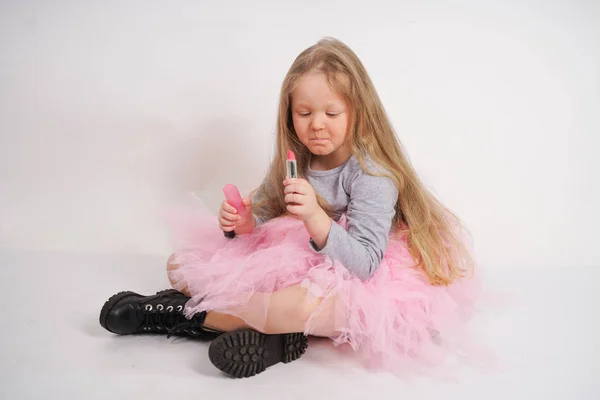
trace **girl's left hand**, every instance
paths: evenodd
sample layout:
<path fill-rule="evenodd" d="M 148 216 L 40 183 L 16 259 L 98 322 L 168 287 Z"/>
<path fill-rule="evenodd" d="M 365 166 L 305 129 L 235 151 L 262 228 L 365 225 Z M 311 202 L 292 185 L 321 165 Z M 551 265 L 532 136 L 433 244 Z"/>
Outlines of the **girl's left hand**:
<path fill-rule="evenodd" d="M 318 214 L 318 211 L 322 209 L 318 204 L 316 194 L 312 186 L 306 179 L 290 178 L 283 181 L 285 188 L 285 201 L 287 204 L 287 209 L 290 213 L 301 217 L 303 221 L 308 221 Z"/>

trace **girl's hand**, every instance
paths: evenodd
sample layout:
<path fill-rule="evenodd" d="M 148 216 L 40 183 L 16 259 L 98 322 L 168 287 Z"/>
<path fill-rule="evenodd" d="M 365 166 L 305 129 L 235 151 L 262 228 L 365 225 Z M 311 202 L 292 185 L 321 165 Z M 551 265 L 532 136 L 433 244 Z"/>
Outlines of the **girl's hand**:
<path fill-rule="evenodd" d="M 252 212 L 251 205 L 252 203 L 250 198 L 244 198 L 242 201 L 245 208 L 245 212 L 241 210 L 243 214 L 243 216 L 231 205 L 225 200 L 222 203 L 219 213 L 218 222 L 219 220 L 219 227 L 225 232 L 236 230 L 236 233 L 248 233 L 254 229 L 254 218 Z"/>
<path fill-rule="evenodd" d="M 290 178 L 283 181 L 285 188 L 285 201 L 287 204 L 287 210 L 292 214 L 299 216 L 305 222 L 312 220 L 317 216 L 322 209 L 318 204 L 316 194 L 312 186 L 306 179 Z"/>

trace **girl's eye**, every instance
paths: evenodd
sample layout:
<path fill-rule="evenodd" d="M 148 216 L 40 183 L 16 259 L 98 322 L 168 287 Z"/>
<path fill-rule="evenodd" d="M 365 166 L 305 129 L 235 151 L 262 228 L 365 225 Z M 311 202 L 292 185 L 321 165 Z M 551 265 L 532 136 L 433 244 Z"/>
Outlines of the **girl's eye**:
<path fill-rule="evenodd" d="M 307 117 L 311 115 L 311 113 L 309 112 L 298 112 L 298 115 L 302 117 Z M 339 115 L 341 113 L 335 113 L 327 112 L 326 115 L 330 117 L 335 117 Z"/>

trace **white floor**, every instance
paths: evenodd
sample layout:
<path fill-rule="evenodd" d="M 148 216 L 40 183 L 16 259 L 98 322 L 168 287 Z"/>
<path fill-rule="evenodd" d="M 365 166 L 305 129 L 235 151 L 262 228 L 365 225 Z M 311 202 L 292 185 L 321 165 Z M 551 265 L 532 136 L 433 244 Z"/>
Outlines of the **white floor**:
<path fill-rule="evenodd" d="M 154 336 L 118 337 L 103 330 L 98 323 L 99 311 L 106 298 L 115 292 L 126 289 L 147 293 L 167 287 L 163 259 L 154 257 L 112 255 L 100 256 L 35 253 L 0 250 L 0 287 L 3 300 L 0 348 L 0 399 L 208 399 L 217 398 L 298 399 L 364 399 L 368 397 L 404 399 L 600 399 L 600 369 L 596 363 L 600 358 L 600 311 L 600 268 L 528 269 L 486 271 L 486 279 L 491 289 L 501 294 L 502 305 L 485 306 L 475 320 L 475 327 L 500 358 L 502 367 L 490 374 L 461 368 L 457 380 L 449 382 L 432 379 L 405 381 L 386 373 L 372 373 L 359 368 L 322 342 L 312 342 L 306 355 L 296 362 L 286 365 L 280 364 L 253 378 L 242 380 L 229 379 L 213 368 L 207 358 L 207 344 L 186 340 Z"/>

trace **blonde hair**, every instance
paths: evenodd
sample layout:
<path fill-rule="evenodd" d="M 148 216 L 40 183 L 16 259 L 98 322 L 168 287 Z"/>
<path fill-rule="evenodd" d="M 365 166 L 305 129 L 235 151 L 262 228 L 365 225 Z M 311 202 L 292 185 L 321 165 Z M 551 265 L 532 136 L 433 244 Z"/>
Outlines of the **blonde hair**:
<path fill-rule="evenodd" d="M 442 205 L 422 184 L 406 156 L 391 124 L 372 82 L 359 58 L 348 46 L 336 39 L 326 38 L 303 51 L 292 64 L 282 84 L 278 112 L 275 156 L 263 182 L 256 192 L 259 201 L 253 203 L 253 210 L 258 216 L 274 218 L 287 213 L 282 182 L 285 178 L 287 150 L 292 150 L 297 156 L 300 177 L 304 177 L 310 157 L 309 151 L 301 142 L 295 132 L 291 111 L 291 94 L 299 77 L 310 72 L 324 73 L 332 89 L 343 96 L 350 108 L 349 137 L 351 153 L 356 156 L 365 172 L 381 176 L 368 170 L 365 161 L 368 157 L 388 171 L 387 176 L 394 181 L 399 191 L 392 228 L 398 235 L 406 237 L 410 253 L 416 261 L 416 266 L 422 268 L 433 285 L 446 285 L 465 275 L 472 265 L 472 260 L 459 235 L 461 227 L 457 217 Z M 319 205 L 331 216 L 331 207 L 318 195 Z"/>

